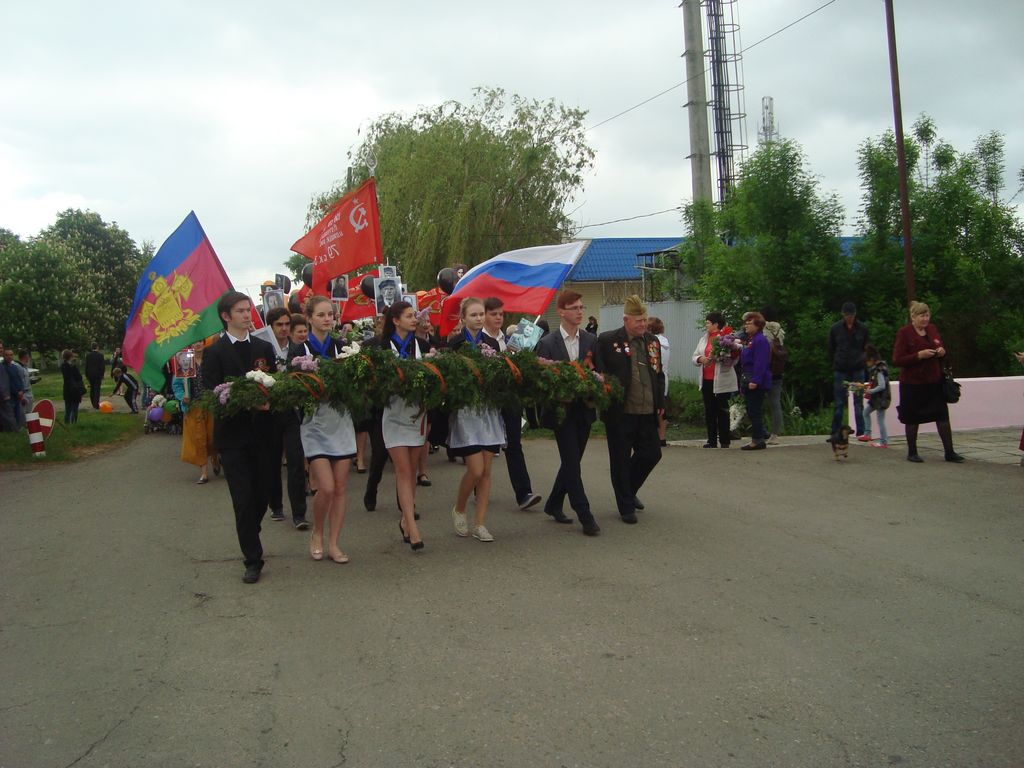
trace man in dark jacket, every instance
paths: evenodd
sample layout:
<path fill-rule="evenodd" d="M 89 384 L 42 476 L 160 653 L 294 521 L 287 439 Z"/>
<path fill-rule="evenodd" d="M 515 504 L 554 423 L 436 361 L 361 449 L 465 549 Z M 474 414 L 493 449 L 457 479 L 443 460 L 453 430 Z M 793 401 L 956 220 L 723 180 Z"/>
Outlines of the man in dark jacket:
<path fill-rule="evenodd" d="M 100 401 L 101 389 L 106 369 L 106 359 L 99 350 L 99 344 L 94 342 L 91 350 L 85 357 L 85 377 L 89 384 L 90 399 L 93 409 L 98 411 Z"/>
<path fill-rule="evenodd" d="M 264 563 L 260 532 L 269 497 L 269 478 L 280 458 L 280 451 L 275 457 L 272 443 L 273 431 L 272 416 L 266 406 L 232 416 L 215 418 L 214 443 L 220 455 L 233 505 L 238 539 L 246 567 L 242 580 L 246 583 L 258 582 Z M 247 294 L 228 290 L 218 302 L 218 312 L 226 332 L 206 350 L 202 369 L 204 389 L 213 390 L 229 377 L 240 377 L 253 370 L 272 372 L 277 370 L 275 351 L 268 342 L 250 335 L 251 302 Z"/>
<path fill-rule="evenodd" d="M 836 434 L 845 423 L 844 410 L 847 400 L 847 390 L 844 382 L 863 382 L 865 378 L 865 349 L 869 340 L 869 332 L 867 326 L 856 319 L 857 308 L 853 302 L 845 302 L 841 310 L 843 319 L 831 327 L 828 340 L 828 350 L 834 373 L 833 378 L 834 410 L 831 433 Z M 853 406 L 857 436 L 864 434 L 864 422 L 861 393 L 858 388 L 853 395 L 854 401 Z"/>
<path fill-rule="evenodd" d="M 600 372 L 617 377 L 625 389 L 624 401 L 615 404 L 602 414 L 606 429 L 612 483 L 619 513 L 624 523 L 635 524 L 637 520 L 635 512 L 644 509 L 636 495 L 650 473 L 660 460 L 661 452 L 658 430 L 658 417 L 664 410 L 664 371 L 662 366 L 660 341 L 647 331 L 647 308 L 639 296 L 627 297 L 624 306 L 623 328 L 600 334 L 596 347 L 596 368 Z"/>
<path fill-rule="evenodd" d="M 583 528 L 583 533 L 589 536 L 599 535 L 600 529 L 592 514 L 581 474 L 581 461 L 587 445 L 592 425 L 596 417 L 594 409 L 579 401 L 566 404 L 564 417 L 560 422 L 554 412 L 546 411 L 543 417 L 544 426 L 553 429 L 560 458 L 560 466 L 544 509 L 546 513 L 560 523 L 572 524 L 572 520 L 561 510 L 566 495 Z M 535 349 L 539 356 L 558 361 L 575 361 L 587 367 L 592 366 L 597 339 L 594 335 L 580 328 L 584 310 L 582 295 L 567 289 L 558 296 L 557 305 L 560 323 L 556 331 L 542 338 Z"/>

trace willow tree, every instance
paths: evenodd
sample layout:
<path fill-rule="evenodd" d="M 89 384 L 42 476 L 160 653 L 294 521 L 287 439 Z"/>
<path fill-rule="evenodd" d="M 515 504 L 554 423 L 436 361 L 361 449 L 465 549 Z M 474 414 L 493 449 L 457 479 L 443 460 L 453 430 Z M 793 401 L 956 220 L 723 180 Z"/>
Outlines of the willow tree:
<path fill-rule="evenodd" d="M 400 265 L 403 276 L 412 287 L 430 287 L 439 268 L 455 263 L 473 265 L 506 250 L 556 242 L 572 233 L 564 208 L 582 187 L 584 173 L 592 166 L 594 153 L 585 140 L 584 110 L 568 108 L 553 101 L 530 100 L 503 90 L 478 88 L 468 106 L 452 100 L 408 114 L 390 113 L 377 118 L 348 156 L 353 165 L 348 179 L 312 199 L 308 223 L 316 221 L 343 193 L 365 181 L 375 160 L 383 247 L 389 261 Z"/>

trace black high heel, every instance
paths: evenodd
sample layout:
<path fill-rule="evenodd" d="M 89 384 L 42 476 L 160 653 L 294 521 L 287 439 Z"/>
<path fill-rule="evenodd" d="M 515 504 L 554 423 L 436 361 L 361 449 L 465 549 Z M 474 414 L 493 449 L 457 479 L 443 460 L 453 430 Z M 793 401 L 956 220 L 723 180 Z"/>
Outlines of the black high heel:
<path fill-rule="evenodd" d="M 404 543 L 410 543 L 410 537 L 405 533 L 404 528 L 402 524 L 402 520 L 400 518 L 399 522 L 399 526 L 402 537 Z"/>
<path fill-rule="evenodd" d="M 414 543 L 410 542 L 410 547 L 413 552 L 417 552 L 423 550 L 424 546 L 424 541 L 423 540 Z"/>

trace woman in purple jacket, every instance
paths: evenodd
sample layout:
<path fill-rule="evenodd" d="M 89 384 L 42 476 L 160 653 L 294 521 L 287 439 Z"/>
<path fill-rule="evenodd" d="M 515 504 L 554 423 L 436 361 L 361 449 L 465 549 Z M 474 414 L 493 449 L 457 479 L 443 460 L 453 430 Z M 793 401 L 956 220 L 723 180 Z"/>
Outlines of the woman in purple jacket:
<path fill-rule="evenodd" d="M 766 322 L 762 314 L 758 312 L 748 312 L 743 317 L 744 327 L 748 339 L 740 357 L 742 368 L 740 388 L 744 396 L 747 412 L 752 424 L 752 438 L 749 444 L 742 446 L 741 450 L 757 450 L 766 448 L 767 435 L 763 421 L 763 405 L 765 396 L 772 386 L 772 378 L 770 370 L 771 346 L 762 332 Z"/>

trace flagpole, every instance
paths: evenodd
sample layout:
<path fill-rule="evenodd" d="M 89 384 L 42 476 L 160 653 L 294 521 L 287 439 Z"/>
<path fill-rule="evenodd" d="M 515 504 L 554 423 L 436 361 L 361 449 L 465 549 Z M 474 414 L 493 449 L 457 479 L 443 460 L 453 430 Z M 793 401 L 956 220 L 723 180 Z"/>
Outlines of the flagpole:
<path fill-rule="evenodd" d="M 371 178 L 375 177 L 375 171 L 378 164 L 378 160 L 371 146 L 367 146 L 362 158 L 368 170 Z M 390 266 L 390 263 L 387 254 L 384 254 L 385 261 L 384 264 Z"/>

